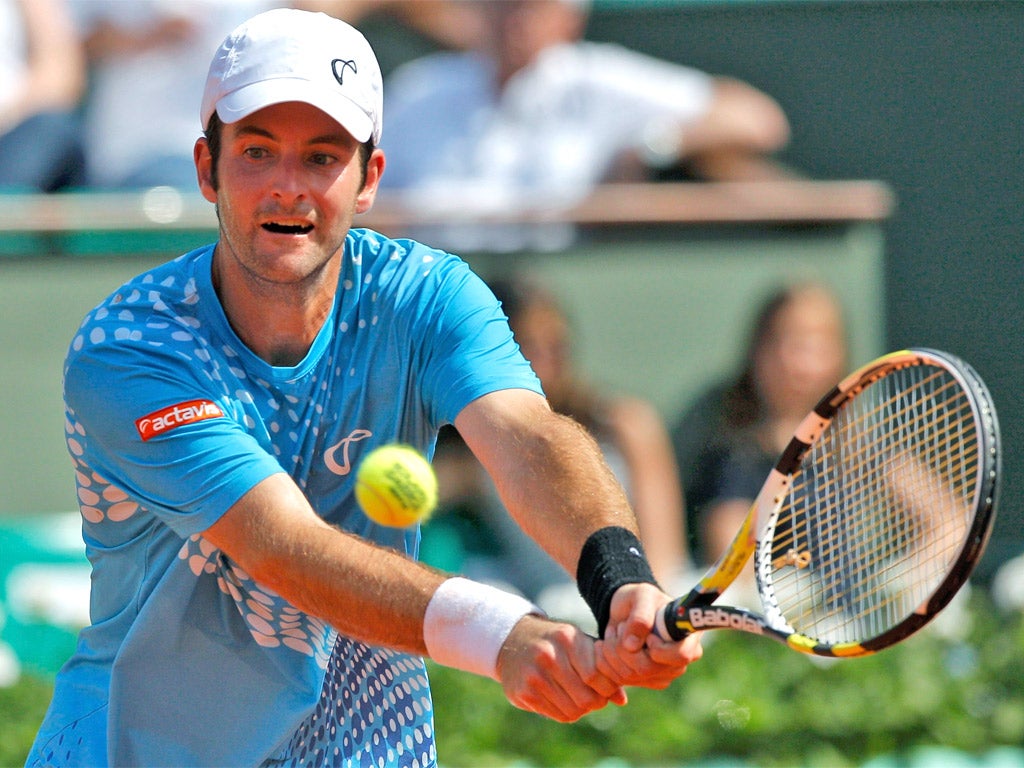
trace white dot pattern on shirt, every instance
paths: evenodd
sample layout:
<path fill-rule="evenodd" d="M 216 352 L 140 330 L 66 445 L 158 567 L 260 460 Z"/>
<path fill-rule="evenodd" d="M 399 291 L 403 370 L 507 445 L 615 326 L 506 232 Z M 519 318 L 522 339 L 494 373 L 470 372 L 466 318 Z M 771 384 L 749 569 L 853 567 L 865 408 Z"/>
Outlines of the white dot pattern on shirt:
<path fill-rule="evenodd" d="M 212 544 L 196 534 L 185 541 L 177 555 L 197 578 L 216 577 L 220 591 L 232 598 L 255 641 L 263 647 L 287 649 L 308 657 L 326 673 L 320 699 L 309 719 L 297 729 L 281 759 L 284 765 L 394 766 L 425 768 L 436 764 L 429 688 L 422 660 L 386 649 L 367 646 L 338 635 L 332 628 L 260 586 L 242 570 L 226 561 Z M 256 405 L 251 392 L 236 385 L 251 379 L 240 364 L 238 352 L 229 345 L 220 346 L 215 356 L 198 314 L 174 314 L 159 292 L 132 289 L 109 302 L 123 326 L 114 326 L 113 338 L 159 346 L 172 345 L 174 353 L 196 362 L 196 368 L 222 387 L 225 397 L 243 405 Z M 66 423 L 67 443 L 74 461 L 83 518 L 94 524 L 123 521 L 138 513 L 141 507 L 119 488 L 91 470 L 84 460 L 85 431 L 70 408 Z M 289 425 L 312 427 L 311 415 L 302 418 L 300 397 L 285 395 L 268 399 L 263 410 L 266 427 L 274 435 L 286 432 L 293 442 L 299 437 Z M 76 350 L 107 341 L 110 310 L 103 306 L 86 319 L 71 345 Z M 142 301 L 165 313 L 169 320 L 150 319 L 142 329 L 130 307 Z M 193 281 L 185 283 L 179 303 L 190 310 L 201 301 Z M 168 343 L 145 338 L 145 330 L 162 330 Z M 312 379 L 310 386 L 326 392 L 329 382 Z M 242 421 L 250 430 L 257 425 L 247 413 Z M 266 381 L 255 381 L 265 392 L 272 389 Z M 174 287 L 173 278 L 162 281 L 163 289 Z M 368 325 L 377 326 L 378 316 L 374 313 Z M 348 323 L 341 323 L 340 331 L 349 332 Z M 343 369 L 339 365 L 333 369 L 339 378 Z M 142 280 L 153 284 L 152 275 Z M 354 367 L 346 373 L 356 375 Z"/>
<path fill-rule="evenodd" d="M 321 620 L 300 611 L 278 595 L 262 588 L 241 568 L 224 560 L 219 550 L 197 533 L 185 541 L 178 554 L 179 559 L 186 561 L 194 575 L 215 574 L 220 590 L 231 597 L 242 615 L 254 640 L 262 646 L 271 648 L 283 646 L 315 659 L 320 668 L 326 668 L 327 660 L 334 637 L 334 631 Z"/>
<path fill-rule="evenodd" d="M 370 647 L 339 635 L 332 652 L 319 702 L 308 720 L 301 724 L 282 754 L 275 756 L 274 764 L 290 766 L 316 765 L 347 766 L 375 766 L 379 768 L 426 768 L 436 763 L 436 752 L 429 715 L 432 709 L 428 683 L 422 660 L 387 649 Z M 349 731 L 339 744 L 336 738 L 338 730 Z"/>

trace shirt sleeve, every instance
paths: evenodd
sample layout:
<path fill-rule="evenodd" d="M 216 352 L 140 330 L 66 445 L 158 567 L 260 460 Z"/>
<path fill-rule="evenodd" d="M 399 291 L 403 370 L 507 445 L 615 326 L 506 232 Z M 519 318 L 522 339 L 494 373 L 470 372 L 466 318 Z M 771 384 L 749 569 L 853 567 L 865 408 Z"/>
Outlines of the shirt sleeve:
<path fill-rule="evenodd" d="M 403 331 L 419 345 L 416 363 L 425 403 L 435 426 L 452 423 L 460 411 L 472 401 L 488 393 L 504 389 L 523 388 L 543 394 L 540 382 L 515 342 L 504 312 L 488 286 L 460 258 L 437 252 L 439 259 L 428 278 L 420 283 L 415 299 L 416 311 L 405 314 L 412 324 Z"/>
<path fill-rule="evenodd" d="M 244 427 L 236 402 L 168 346 L 122 339 L 114 341 L 94 341 L 68 356 L 64 386 L 71 456 L 128 495 L 131 501 L 148 510 L 183 537 L 204 531 L 259 481 L 283 470 L 278 461 Z M 95 326 L 91 338 L 104 337 Z"/>

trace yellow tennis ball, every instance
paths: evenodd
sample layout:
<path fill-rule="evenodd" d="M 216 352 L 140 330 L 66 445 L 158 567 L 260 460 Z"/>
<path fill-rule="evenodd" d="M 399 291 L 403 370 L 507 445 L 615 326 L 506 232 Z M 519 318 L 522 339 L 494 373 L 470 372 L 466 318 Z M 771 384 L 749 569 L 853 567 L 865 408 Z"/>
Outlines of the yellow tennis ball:
<path fill-rule="evenodd" d="M 403 528 L 426 520 L 434 510 L 438 499 L 438 488 L 437 479 L 433 469 L 425 457 L 412 447 L 404 444 L 391 444 L 374 449 L 362 461 L 357 469 L 355 493 L 359 505 L 369 518 L 384 526 Z"/>

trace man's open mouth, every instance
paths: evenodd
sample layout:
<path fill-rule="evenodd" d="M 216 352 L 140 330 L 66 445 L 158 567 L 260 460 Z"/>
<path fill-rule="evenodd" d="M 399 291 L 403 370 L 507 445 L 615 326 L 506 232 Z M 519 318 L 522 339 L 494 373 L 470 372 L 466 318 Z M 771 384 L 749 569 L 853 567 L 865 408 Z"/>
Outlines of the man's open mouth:
<path fill-rule="evenodd" d="M 262 224 L 262 228 L 270 233 L 292 235 L 306 234 L 312 231 L 313 226 L 307 223 L 297 224 L 293 224 L 274 222 L 267 222 Z"/>

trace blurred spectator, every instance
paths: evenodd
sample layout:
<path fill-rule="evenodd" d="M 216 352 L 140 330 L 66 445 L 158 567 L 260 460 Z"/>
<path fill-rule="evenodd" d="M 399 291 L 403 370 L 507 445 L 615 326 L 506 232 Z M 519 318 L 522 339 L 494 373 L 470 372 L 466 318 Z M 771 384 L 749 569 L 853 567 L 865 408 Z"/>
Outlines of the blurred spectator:
<path fill-rule="evenodd" d="M 424 36 L 436 46 L 449 49 L 464 49 L 477 46 L 484 33 L 484 21 L 482 15 L 472 2 L 461 0 L 299 0 L 296 5 L 307 10 L 324 12 L 346 21 L 359 28 L 361 22 L 371 17 L 381 17 L 401 24 Z"/>
<path fill-rule="evenodd" d="M 382 186 L 407 191 L 412 202 L 427 205 L 436 200 L 456 201 L 469 212 L 501 212 L 529 205 L 560 206 L 576 202 L 604 180 L 635 180 L 649 168 L 684 163 L 703 179 L 774 178 L 784 173 L 769 157 L 787 143 L 790 129 L 783 111 L 773 99 L 748 84 L 649 57 L 617 45 L 583 40 L 589 4 L 580 0 L 493 0 L 460 4 L 476 9 L 487 22 L 478 48 L 470 52 L 439 52 L 408 63 L 392 72 L 384 89 L 389 128 L 381 140 L 389 160 Z M 452 249 L 556 248 L 565 244 L 564 239 L 541 230 L 515 229 L 508 231 L 449 227 L 437 234 Z M 531 241 L 538 233 L 550 242 Z"/>
<path fill-rule="evenodd" d="M 18 190 L 50 192 L 81 184 L 83 179 L 83 161 L 77 112 L 86 82 L 85 58 L 63 0 L 0 0 L 0 186 Z"/>
<path fill-rule="evenodd" d="M 195 94 L 201 92 L 210 56 L 228 32 L 246 18 L 273 7 L 290 6 L 323 11 L 355 24 L 369 14 L 384 14 L 445 45 L 460 46 L 479 36 L 477 15 L 461 11 L 462 4 L 423 0 L 197 0 L 70 0 L 85 44 L 92 81 L 85 110 L 87 182 L 94 187 L 131 189 L 165 185 L 192 191 L 196 186 L 192 149 L 200 133 L 199 107 Z M 144 115 L 147 129 L 139 131 L 136 119 Z"/>
<path fill-rule="evenodd" d="M 732 381 L 712 387 L 685 412 L 671 432 L 683 484 L 696 557 L 706 564 L 715 560 L 732 541 L 761 486 L 802 419 L 847 370 L 847 343 L 843 313 L 838 299 L 826 286 L 816 283 L 802 283 L 782 289 L 769 297 L 757 316 L 739 372 Z"/>
<path fill-rule="evenodd" d="M 556 298 L 538 284 L 519 278 L 495 280 L 490 285 L 503 305 L 518 344 L 538 375 L 552 408 L 577 420 L 592 433 L 630 498 L 638 518 L 642 541 L 655 573 L 662 585 L 671 590 L 689 569 L 681 491 L 668 433 L 652 404 L 638 398 L 605 395 L 583 380 L 574 369 L 571 357 L 572 342 L 569 321 Z M 512 586 L 563 617 L 570 608 L 560 601 L 576 596 L 575 580 L 524 535 L 501 506 L 496 493 L 456 433 L 448 432 L 440 439 L 434 459 L 448 512 L 429 524 L 424 537 L 424 558 L 440 566 L 453 543 L 464 562 L 443 562 L 482 579 L 497 573 L 514 574 Z"/>
<path fill-rule="evenodd" d="M 210 58 L 222 40 L 238 23 L 261 11 L 287 3 L 258 0 L 71 0 L 88 55 L 91 82 L 85 110 L 87 175 L 89 185 L 108 188 L 140 188 L 167 185 L 192 191 L 198 189 L 192 149 L 201 132 L 197 95 L 205 82 Z"/>

